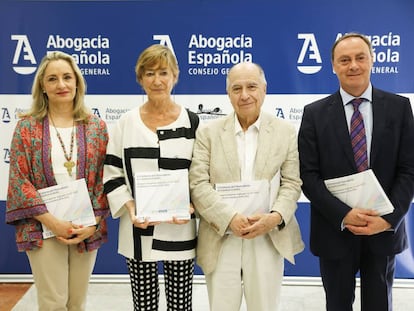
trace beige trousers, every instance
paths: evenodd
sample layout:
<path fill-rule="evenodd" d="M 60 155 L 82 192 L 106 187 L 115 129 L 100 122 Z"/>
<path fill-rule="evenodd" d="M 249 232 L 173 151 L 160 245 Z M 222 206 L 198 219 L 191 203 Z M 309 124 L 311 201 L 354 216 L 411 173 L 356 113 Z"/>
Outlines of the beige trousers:
<path fill-rule="evenodd" d="M 223 244 L 216 268 L 213 272 L 205 276 L 208 292 L 210 307 L 210 311 L 239 311 L 241 306 L 243 296 L 244 295 L 248 311 L 275 311 L 279 309 L 280 294 L 283 276 L 284 264 L 284 260 L 274 247 L 270 239 L 267 235 L 261 236 L 251 240 L 239 238 L 233 235 L 229 235 Z"/>
<path fill-rule="evenodd" d="M 26 252 L 29 260 L 37 292 L 39 311 L 58 311 L 62 310 L 77 311 L 81 311 L 85 310 L 87 293 L 90 277 L 96 261 L 97 251 L 78 253 L 76 245 L 68 246 L 58 242 L 54 237 L 44 240 L 43 247 L 38 249 Z"/>

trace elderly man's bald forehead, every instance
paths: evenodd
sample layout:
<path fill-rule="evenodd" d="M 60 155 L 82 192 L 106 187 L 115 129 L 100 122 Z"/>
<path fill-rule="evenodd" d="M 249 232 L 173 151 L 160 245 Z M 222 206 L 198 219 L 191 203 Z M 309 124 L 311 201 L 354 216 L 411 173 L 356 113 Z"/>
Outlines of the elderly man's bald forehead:
<path fill-rule="evenodd" d="M 250 62 L 243 62 L 235 65 L 229 70 L 226 81 L 226 89 L 228 90 L 234 80 L 241 76 L 245 79 L 252 79 L 264 84 L 267 85 L 265 75 L 263 70 L 258 64 Z"/>

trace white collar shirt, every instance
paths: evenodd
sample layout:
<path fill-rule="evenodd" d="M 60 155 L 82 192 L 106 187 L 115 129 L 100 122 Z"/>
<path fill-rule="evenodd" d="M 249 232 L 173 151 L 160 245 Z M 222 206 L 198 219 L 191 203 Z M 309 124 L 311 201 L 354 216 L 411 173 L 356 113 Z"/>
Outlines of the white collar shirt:
<path fill-rule="evenodd" d="M 239 160 L 241 181 L 249 181 L 254 180 L 254 165 L 257 148 L 257 144 L 260 125 L 260 114 L 255 123 L 249 126 L 247 130 L 243 131 L 236 114 L 235 121 L 235 135 L 236 141 Z"/>

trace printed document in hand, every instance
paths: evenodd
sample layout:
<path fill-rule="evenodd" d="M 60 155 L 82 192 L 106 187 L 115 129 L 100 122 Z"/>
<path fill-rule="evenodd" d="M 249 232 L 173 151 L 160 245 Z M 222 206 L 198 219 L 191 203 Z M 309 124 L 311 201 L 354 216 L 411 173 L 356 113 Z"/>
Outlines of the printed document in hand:
<path fill-rule="evenodd" d="M 56 217 L 63 220 L 66 220 L 78 225 L 89 226 L 95 225 L 96 221 L 86 184 L 85 179 L 79 179 L 77 180 L 60 184 L 38 190 L 49 212 Z M 47 227 L 42 224 L 43 230 L 43 238 L 46 239 L 54 236 L 53 232 L 48 229 Z"/>
<path fill-rule="evenodd" d="M 280 171 L 278 171 L 270 182 L 267 180 L 261 180 L 245 181 L 230 183 L 218 183 L 215 185 L 215 189 L 220 195 L 223 200 L 244 215 L 248 216 L 257 213 L 268 213 L 270 210 L 274 202 L 278 192 L 280 184 Z"/>
<path fill-rule="evenodd" d="M 374 173 L 371 169 L 365 171 L 342 177 L 325 180 L 325 183 L 329 191 L 336 197 L 346 204 L 353 208 L 371 209 L 377 211 L 379 215 L 385 215 L 393 212 L 394 208 L 392 204 L 383 190 Z"/>
<path fill-rule="evenodd" d="M 170 221 L 174 216 L 178 219 L 190 219 L 191 216 L 189 210 L 190 203 L 188 173 L 188 169 L 182 169 L 178 170 L 167 170 L 148 172 L 137 172 L 134 177 L 135 188 L 136 214 L 138 219 L 143 222 L 147 219 L 152 222 L 155 221 Z"/>

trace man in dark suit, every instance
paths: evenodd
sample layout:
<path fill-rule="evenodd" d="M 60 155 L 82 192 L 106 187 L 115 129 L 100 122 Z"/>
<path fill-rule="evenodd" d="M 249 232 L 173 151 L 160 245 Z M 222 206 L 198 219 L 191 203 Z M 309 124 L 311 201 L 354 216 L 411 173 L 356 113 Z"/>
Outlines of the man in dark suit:
<path fill-rule="evenodd" d="M 392 310 L 392 289 L 395 267 L 395 255 L 407 248 L 407 240 L 404 218 L 412 202 L 414 190 L 414 124 L 412 111 L 409 99 L 374 88 L 369 80 L 373 61 L 371 42 L 364 36 L 357 33 L 349 33 L 338 39 L 332 47 L 332 65 L 340 84 L 340 89 L 332 95 L 305 106 L 298 138 L 302 187 L 304 193 L 311 202 L 311 220 L 310 247 L 313 254 L 319 257 L 320 270 L 326 297 L 326 309 L 330 311 L 351 311 L 355 295 L 355 277 L 359 271 L 361 283 L 361 311 L 373 311 Z M 375 211 L 366 209 L 362 206 L 348 206 L 332 195 L 325 186 L 324 180 L 353 174 L 359 172 L 357 166 L 350 137 L 352 116 L 354 112 L 353 104 L 348 104 L 355 98 L 362 98 L 359 110 L 363 118 L 362 134 L 366 148 L 361 154 L 365 155 L 366 164 L 364 169 L 372 169 L 395 209 L 392 213 L 380 217 Z"/>

